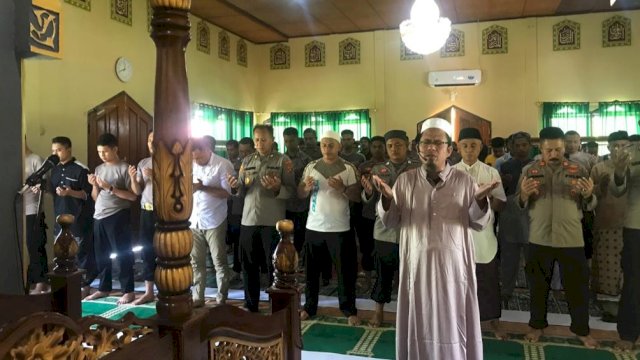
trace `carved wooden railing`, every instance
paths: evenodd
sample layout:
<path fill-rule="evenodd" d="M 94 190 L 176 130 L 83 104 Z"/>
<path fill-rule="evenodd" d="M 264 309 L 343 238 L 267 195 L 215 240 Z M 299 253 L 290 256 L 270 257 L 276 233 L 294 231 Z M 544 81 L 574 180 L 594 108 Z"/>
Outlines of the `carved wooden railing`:
<path fill-rule="evenodd" d="M 0 331 L 0 359 L 56 359 L 91 360 L 100 358 L 107 359 L 126 359 L 130 351 L 124 351 L 127 345 L 136 342 L 136 351 L 139 355 L 142 349 L 146 350 L 145 357 L 149 352 L 158 355 L 151 358 L 170 358 L 171 348 L 171 338 L 161 340 L 153 321 L 138 319 L 131 313 L 127 313 L 121 320 L 113 321 L 95 316 L 86 317 L 79 321 L 74 320 L 61 314 L 52 312 L 36 312 L 4 326 Z"/>

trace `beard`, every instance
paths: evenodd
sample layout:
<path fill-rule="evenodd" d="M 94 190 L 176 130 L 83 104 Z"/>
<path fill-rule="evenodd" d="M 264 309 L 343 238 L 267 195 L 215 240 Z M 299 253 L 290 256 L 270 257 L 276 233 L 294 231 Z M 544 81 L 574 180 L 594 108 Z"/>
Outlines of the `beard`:
<path fill-rule="evenodd" d="M 424 161 L 422 166 L 424 170 L 428 173 L 433 173 L 437 171 L 437 168 L 433 158 L 427 158 L 425 162 Z"/>

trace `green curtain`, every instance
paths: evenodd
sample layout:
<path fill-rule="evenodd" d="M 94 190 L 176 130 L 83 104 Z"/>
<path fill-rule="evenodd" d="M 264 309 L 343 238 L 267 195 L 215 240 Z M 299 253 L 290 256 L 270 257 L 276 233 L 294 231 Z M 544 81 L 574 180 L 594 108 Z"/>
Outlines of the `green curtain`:
<path fill-rule="evenodd" d="M 542 126 L 545 127 L 554 126 L 562 128 L 565 132 L 571 130 L 577 131 L 582 136 L 590 136 L 591 134 L 589 103 L 585 102 L 575 103 L 559 103 L 545 102 L 543 104 L 542 117 Z"/>
<path fill-rule="evenodd" d="M 301 138 L 303 135 L 303 131 L 308 128 L 314 129 L 320 137 L 324 131 L 331 130 L 340 133 L 342 130 L 349 129 L 354 132 L 354 138 L 357 140 L 361 137 L 365 136 L 369 137 L 371 130 L 371 122 L 368 109 L 353 110 L 318 112 L 275 112 L 271 113 L 271 123 L 274 128 L 274 134 L 279 146 L 279 151 L 284 151 L 282 133 L 285 128 L 292 127 L 297 128 Z"/>
<path fill-rule="evenodd" d="M 192 109 L 191 131 L 192 135 L 197 137 L 205 135 L 212 135 L 217 141 L 217 146 L 216 153 L 223 156 L 226 154 L 224 145 L 227 140 L 239 140 L 244 137 L 252 137 L 253 116 L 253 112 L 229 109 L 201 103 L 195 103 Z"/>
<path fill-rule="evenodd" d="M 598 114 L 600 118 L 599 124 L 594 124 L 594 135 L 599 136 L 608 136 L 610 133 L 621 130 L 625 130 L 630 134 L 636 134 L 640 133 L 640 126 L 638 123 L 640 120 L 640 101 L 628 101 L 624 102 L 618 101 L 612 102 L 599 102 Z"/>

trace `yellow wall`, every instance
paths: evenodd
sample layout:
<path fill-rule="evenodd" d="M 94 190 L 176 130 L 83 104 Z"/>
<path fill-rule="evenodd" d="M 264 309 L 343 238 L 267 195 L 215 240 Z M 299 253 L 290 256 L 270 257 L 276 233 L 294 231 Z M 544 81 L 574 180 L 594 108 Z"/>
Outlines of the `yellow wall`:
<path fill-rule="evenodd" d="M 133 25 L 129 26 L 110 19 L 110 1 L 92 1 L 92 8 L 90 12 L 75 7 L 61 1 L 64 17 L 62 32 L 64 55 L 63 60 L 50 60 L 39 58 L 28 59 L 23 62 L 24 124 L 28 141 L 33 151 L 43 156 L 50 152 L 50 138 L 64 134 L 72 139 L 75 156 L 85 164 L 87 159 L 87 114 L 90 109 L 124 90 L 145 109 L 153 115 L 155 71 L 155 47 L 147 29 L 147 14 L 146 1 L 133 1 Z M 230 33 L 231 47 L 230 62 L 217 57 L 218 28 L 209 25 L 211 32 L 211 55 L 196 50 L 196 33 L 198 18 L 191 17 L 191 39 L 186 52 L 190 96 L 191 100 L 233 108 L 253 111 L 257 78 L 256 73 L 257 63 L 255 45 L 248 43 L 248 68 L 236 64 L 236 45 L 238 37 Z M 115 60 L 121 56 L 128 57 L 134 68 L 133 78 L 127 83 L 120 82 L 114 74 Z"/>
<path fill-rule="evenodd" d="M 440 58 L 438 53 L 427 56 L 422 60 L 400 61 L 400 34 L 395 30 L 324 36 L 317 38 L 326 44 L 326 67 L 308 68 L 304 67 L 304 46 L 311 38 L 291 38 L 291 70 L 273 70 L 269 68 L 269 45 L 249 45 L 249 68 L 238 66 L 235 61 L 237 37 L 231 34 L 231 62 L 217 58 L 217 28 L 210 24 L 212 53 L 208 55 L 196 50 L 195 33 L 198 18 L 192 17 L 192 40 L 187 49 L 187 62 L 191 100 L 255 112 L 258 121 L 264 121 L 272 111 L 313 111 L 367 108 L 371 110 L 374 133 L 380 134 L 391 128 L 402 128 L 413 134 L 416 122 L 453 104 L 493 121 L 493 135 L 505 135 L 520 129 L 537 133 L 539 125 L 539 101 L 584 101 L 637 100 L 640 96 L 638 85 L 640 81 L 640 46 L 636 37 L 630 47 L 601 48 L 601 22 L 615 13 L 599 13 L 578 16 L 535 18 L 459 25 L 454 26 L 465 32 L 466 52 L 464 57 Z M 123 90 L 153 114 L 155 48 L 146 28 L 147 17 L 145 1 L 135 1 L 133 26 L 124 25 L 110 19 L 108 1 L 93 1 L 91 13 L 62 3 L 65 17 L 63 28 L 64 60 L 29 59 L 24 62 L 24 102 L 25 130 L 32 149 L 42 155 L 48 154 L 50 137 L 63 134 L 72 137 L 76 157 L 86 162 L 86 115 L 91 108 Z M 455 88 L 455 102 L 451 100 L 451 89 L 431 88 L 425 83 L 428 70 L 482 69 L 483 83 L 476 87 Z M 582 49 L 557 52 L 552 51 L 552 25 L 565 19 L 571 19 L 582 24 Z M 505 25 L 509 32 L 509 54 L 481 55 L 481 30 L 493 24 Z M 361 41 L 361 64 L 338 66 L 338 43 L 349 36 Z M 114 75 L 114 62 L 118 56 L 128 56 L 134 67 L 134 75 L 129 83 L 121 83 Z M 639 34 L 640 11 L 621 13 L 632 19 L 632 33 Z"/>
<path fill-rule="evenodd" d="M 616 13 L 600 13 L 576 16 L 536 18 L 459 25 L 453 26 L 465 32 L 466 48 L 464 57 L 443 58 L 437 53 L 427 56 L 422 60 L 400 61 L 400 37 L 397 30 L 351 34 L 362 43 L 361 65 L 339 66 L 337 43 L 349 35 L 327 36 L 317 38 L 326 43 L 327 66 L 322 68 L 304 68 L 304 46 L 311 38 L 290 39 L 292 63 L 290 70 L 269 70 L 269 45 L 258 45 L 259 56 L 264 59 L 259 68 L 260 80 L 257 92 L 256 110 L 267 115 L 272 111 L 302 111 L 371 108 L 374 133 L 380 134 L 391 128 L 401 128 L 414 134 L 416 122 L 453 104 L 493 121 L 493 135 L 507 135 L 515 131 L 524 130 L 536 134 L 539 129 L 540 109 L 538 105 L 543 101 L 587 101 L 640 100 L 640 72 L 636 69 L 640 61 L 640 46 L 634 37 L 631 47 L 601 48 L 601 22 Z M 483 83 L 476 87 L 460 87 L 452 89 L 430 88 L 426 81 L 426 72 L 457 69 L 482 69 Z M 552 26 L 565 18 L 581 23 L 581 50 L 552 51 Z M 481 55 L 482 30 L 494 23 L 508 28 L 509 54 Z M 632 34 L 638 34 L 640 29 L 640 11 L 620 13 L 632 19 Z M 451 101 L 451 90 L 456 92 L 455 102 Z"/>

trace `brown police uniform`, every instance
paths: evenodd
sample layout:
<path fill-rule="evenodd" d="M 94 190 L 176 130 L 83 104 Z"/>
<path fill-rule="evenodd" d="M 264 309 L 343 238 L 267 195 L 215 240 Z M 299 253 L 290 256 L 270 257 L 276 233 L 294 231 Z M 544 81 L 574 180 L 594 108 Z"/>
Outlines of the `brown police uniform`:
<path fill-rule="evenodd" d="M 569 160 L 563 160 L 560 166 L 553 167 L 544 161 L 537 161 L 523 169 L 523 175 L 519 182 L 516 199 L 519 203 L 520 185 L 524 177 L 533 178 L 539 182 L 538 195 L 532 195 L 524 205 L 524 209 L 528 211 L 530 220 L 529 235 L 529 258 L 527 262 L 527 270 L 531 278 L 530 286 L 531 298 L 531 318 L 529 324 L 532 328 L 542 329 L 548 326 L 546 318 L 546 305 L 554 264 L 558 261 L 572 321 L 570 329 L 579 336 L 589 335 L 589 295 L 588 290 L 589 272 L 584 251 L 584 243 L 581 222 L 583 210 L 593 210 L 597 203 L 595 195 L 588 199 L 583 198 L 578 183 L 579 178 L 588 179 L 589 174 L 583 166 Z"/>
<path fill-rule="evenodd" d="M 239 180 L 238 196 L 244 197 L 244 206 L 241 224 L 240 237 L 240 259 L 242 266 L 243 280 L 245 292 L 245 306 L 252 312 L 258 312 L 260 284 L 260 266 L 266 266 L 271 284 L 274 270 L 271 258 L 278 241 L 278 236 L 275 226 L 276 222 L 285 218 L 286 200 L 296 194 L 293 163 L 287 156 L 276 152 L 263 156 L 256 152 L 246 157 L 243 161 L 239 171 Z M 262 177 L 267 175 L 276 176 L 281 179 L 281 186 L 278 193 L 266 189 L 261 183 Z"/>

